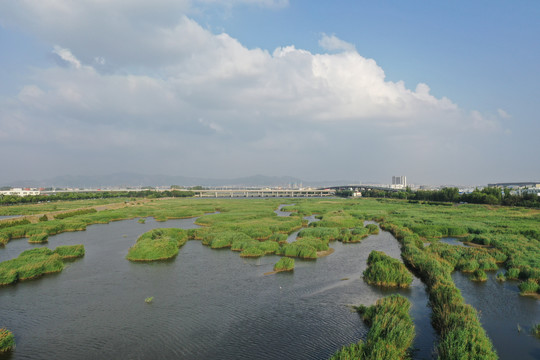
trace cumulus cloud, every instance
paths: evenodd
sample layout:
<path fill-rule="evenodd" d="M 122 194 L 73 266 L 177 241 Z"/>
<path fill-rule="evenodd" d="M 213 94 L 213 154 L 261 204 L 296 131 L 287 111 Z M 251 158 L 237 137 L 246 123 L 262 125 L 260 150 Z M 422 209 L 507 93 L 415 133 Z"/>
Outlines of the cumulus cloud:
<path fill-rule="evenodd" d="M 402 82 L 387 81 L 384 71 L 374 60 L 361 56 L 352 45 L 332 35 L 322 35 L 319 45 L 332 53 L 315 54 L 291 45 L 278 48 L 271 53 L 261 49 L 249 49 L 227 34 L 213 34 L 185 14 L 189 6 L 188 1 L 108 1 L 26 0 L 0 4 L 1 19 L 26 28 L 56 44 L 52 51 L 67 65 L 34 70 L 32 81 L 14 97 L 3 100 L 0 109 L 0 138 L 25 146 L 28 152 L 49 150 L 51 158 L 66 159 L 77 154 L 90 162 L 96 148 L 116 154 L 118 163 L 133 167 L 141 158 L 157 166 L 153 158 L 161 158 L 161 163 L 190 168 L 197 175 L 211 175 L 197 168 L 197 164 L 205 164 L 219 171 L 243 171 L 242 176 L 261 171 L 248 164 L 272 165 L 278 157 L 281 168 L 292 169 L 299 164 L 311 168 L 321 161 L 331 163 L 333 170 L 339 171 L 332 158 L 342 157 L 353 160 L 361 145 L 375 161 L 385 161 L 374 149 L 388 148 L 413 139 L 432 160 L 441 152 L 437 139 L 443 141 L 450 133 L 459 134 L 470 131 L 499 131 L 496 122 L 477 112 L 467 113 L 447 98 L 436 98 L 426 84 L 418 84 L 413 91 Z M 287 5 L 286 1 L 239 1 L 267 6 Z M 402 146 L 400 157 L 407 153 Z"/>

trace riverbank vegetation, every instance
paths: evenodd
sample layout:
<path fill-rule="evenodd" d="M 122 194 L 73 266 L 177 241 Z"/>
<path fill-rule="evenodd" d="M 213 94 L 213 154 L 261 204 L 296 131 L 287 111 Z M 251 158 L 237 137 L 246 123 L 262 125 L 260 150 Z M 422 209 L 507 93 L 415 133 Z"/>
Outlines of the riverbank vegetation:
<path fill-rule="evenodd" d="M 69 258 L 80 257 L 84 255 L 84 249 L 83 245 L 75 245 L 73 246 L 60 246 L 54 251 L 48 248 L 42 247 L 23 251 L 17 258 L 5 261 L 0 263 L 0 285 L 6 285 L 20 281 L 36 278 L 46 274 L 58 272 L 64 270 L 64 264 L 63 260 Z"/>
<path fill-rule="evenodd" d="M 459 188 L 444 188 L 440 190 L 421 190 L 413 191 L 408 188 L 400 191 L 390 190 L 381 190 L 375 189 L 364 191 L 361 195 L 365 197 L 382 198 L 407 199 L 413 203 L 419 203 L 440 205 L 440 203 L 446 203 L 451 206 L 451 203 L 464 203 L 513 206 L 536 208 L 540 208 L 540 198 L 536 193 L 522 194 L 511 194 L 509 188 L 486 187 L 482 189 L 476 189 L 470 193 L 459 194 Z M 346 196 L 352 196 L 352 193 Z"/>
<path fill-rule="evenodd" d="M 409 314 L 411 304 L 409 300 L 402 296 L 396 294 L 378 300 L 375 305 L 369 307 L 361 306 L 357 307 L 357 310 L 362 317 L 364 321 L 370 328 L 366 340 L 342 348 L 331 357 L 331 360 L 349 360 L 358 359 L 362 360 L 389 359 L 405 359 L 410 358 L 410 348 L 413 342 L 415 335 L 415 329 L 413 321 Z"/>
<path fill-rule="evenodd" d="M 15 341 L 14 336 L 12 332 L 5 328 L 0 328 L 0 353 L 1 353 L 13 350 L 15 347 Z"/>
<path fill-rule="evenodd" d="M 372 251 L 369 256 L 367 261 L 368 267 L 363 273 L 364 279 L 368 284 L 386 287 L 396 287 L 405 288 L 409 287 L 412 282 L 412 274 L 410 273 L 402 262 L 389 256 L 382 252 L 378 251 Z"/>
<path fill-rule="evenodd" d="M 143 234 L 139 237 L 135 245 L 129 249 L 126 259 L 133 261 L 154 261 L 170 259 L 177 255 L 180 247 L 186 243 L 188 239 L 187 232 L 181 229 L 167 228 L 160 228 L 158 229 L 154 229 Z"/>

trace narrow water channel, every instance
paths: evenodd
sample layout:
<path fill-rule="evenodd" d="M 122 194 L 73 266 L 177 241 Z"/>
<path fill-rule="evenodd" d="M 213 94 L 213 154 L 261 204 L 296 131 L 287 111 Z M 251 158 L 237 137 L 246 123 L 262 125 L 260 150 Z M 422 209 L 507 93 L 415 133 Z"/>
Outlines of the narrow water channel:
<path fill-rule="evenodd" d="M 364 338 L 368 330 L 357 314 L 351 311 L 348 305 L 373 304 L 377 299 L 395 292 L 367 285 L 361 278 L 370 250 L 380 250 L 399 259 L 399 245 L 392 235 L 383 231 L 378 235 L 369 237 L 359 244 L 330 243 L 335 250 L 332 255 L 312 261 L 296 260 L 295 272 L 266 275 L 280 257 L 269 256 L 258 259 L 243 259 L 230 250 L 213 250 L 195 241 L 189 241 L 173 261 L 154 263 L 130 263 L 124 256 L 140 234 L 157 227 L 193 228 L 195 219 L 175 220 L 159 223 L 150 218 L 143 225 L 131 220 L 89 226 L 86 231 L 65 233 L 49 237 L 48 248 L 69 244 L 85 244 L 86 256 L 71 263 L 60 273 L 0 288 L 0 325 L 14 331 L 18 348 L 12 353 L 0 355 L 0 359 L 87 359 L 104 358 L 127 359 L 284 359 L 326 359 L 342 346 Z M 416 278 L 411 289 L 397 291 L 410 299 L 417 332 L 415 359 L 431 358 L 434 336 L 429 320 L 426 292 L 421 282 Z M 0 253 L 2 261 L 16 256 L 23 250 L 32 247 L 25 239 L 11 241 Z M 146 305 L 144 298 L 154 296 L 154 302 Z"/>

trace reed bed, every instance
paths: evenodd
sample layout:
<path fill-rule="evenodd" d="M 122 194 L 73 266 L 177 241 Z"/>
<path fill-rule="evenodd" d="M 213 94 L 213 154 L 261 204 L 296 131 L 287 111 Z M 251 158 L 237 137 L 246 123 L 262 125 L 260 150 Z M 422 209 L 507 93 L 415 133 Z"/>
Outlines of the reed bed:
<path fill-rule="evenodd" d="M 84 255 L 83 245 L 74 245 L 76 246 L 59 247 L 54 251 L 44 247 L 27 250 L 22 252 L 17 258 L 5 261 L 0 264 L 0 285 L 5 285 L 25 280 L 36 278 L 46 274 L 58 272 L 62 271 L 64 267 L 63 256 L 68 253 L 82 251 Z"/>
<path fill-rule="evenodd" d="M 361 360 L 405 359 L 410 358 L 410 348 L 413 342 L 415 335 L 415 329 L 413 321 L 409 314 L 411 304 L 409 300 L 402 296 L 396 294 L 378 300 L 375 305 L 369 307 L 361 306 L 357 307 L 357 310 L 361 315 L 364 321 L 370 328 L 365 342 L 360 342 L 344 347 L 332 356 L 330 360 L 342 360 L 363 359 Z"/>
<path fill-rule="evenodd" d="M 386 287 L 396 287 L 405 288 L 409 287 L 413 279 L 411 274 L 402 262 L 387 255 L 383 252 L 377 251 L 372 251 L 368 258 L 368 268 L 363 272 L 364 279 L 368 284 Z"/>
<path fill-rule="evenodd" d="M 80 244 L 78 245 L 71 245 L 59 246 L 53 251 L 62 257 L 63 260 L 83 257 L 85 254 L 85 250 L 84 245 Z"/>
<path fill-rule="evenodd" d="M 0 328 L 0 353 L 7 352 L 12 350 L 15 349 L 15 339 L 13 333 L 9 330 L 5 328 Z"/>
<path fill-rule="evenodd" d="M 286 271 L 290 271 L 294 270 L 295 264 L 295 263 L 294 259 L 287 257 L 282 257 L 274 266 L 273 270 L 277 272 Z"/>
<path fill-rule="evenodd" d="M 97 210 L 93 208 L 86 208 L 88 209 L 83 209 L 66 212 L 53 215 L 55 219 L 63 219 L 76 216 L 89 214 L 98 212 L 97 211 Z"/>
<path fill-rule="evenodd" d="M 48 242 L 48 237 L 50 236 L 46 233 L 39 233 L 41 234 L 37 234 L 31 235 L 28 241 L 29 243 L 36 244 L 44 243 Z"/>
<path fill-rule="evenodd" d="M 129 249 L 126 259 L 133 261 L 140 261 L 144 262 L 170 259 L 174 257 L 178 254 L 179 248 L 187 242 L 188 238 L 187 234 L 185 230 L 172 228 L 164 229 L 154 229 L 143 234 L 139 237 L 135 245 Z"/>

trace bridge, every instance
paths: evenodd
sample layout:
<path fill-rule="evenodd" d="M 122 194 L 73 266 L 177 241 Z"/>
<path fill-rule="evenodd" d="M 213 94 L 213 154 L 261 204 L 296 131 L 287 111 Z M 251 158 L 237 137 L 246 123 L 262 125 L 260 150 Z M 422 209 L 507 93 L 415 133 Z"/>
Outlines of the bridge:
<path fill-rule="evenodd" d="M 337 191 L 338 190 L 351 190 L 357 192 L 367 191 L 370 190 L 379 190 L 395 192 L 404 191 L 405 189 L 387 187 L 383 186 L 371 185 L 358 185 L 350 184 L 352 185 L 348 185 L 334 186 L 328 187 L 325 189 Z"/>
<path fill-rule="evenodd" d="M 267 198 L 272 197 L 276 198 L 281 197 L 287 197 L 291 198 L 298 197 L 326 197 L 335 195 L 335 190 L 331 189 L 218 189 L 207 189 L 203 190 L 190 190 L 195 193 L 195 197 L 205 197 L 220 198 L 229 197 L 227 198 L 242 197 L 248 198 L 252 197 Z"/>

